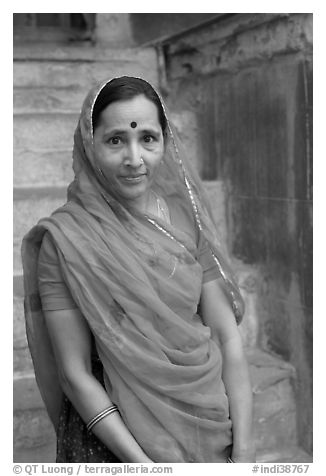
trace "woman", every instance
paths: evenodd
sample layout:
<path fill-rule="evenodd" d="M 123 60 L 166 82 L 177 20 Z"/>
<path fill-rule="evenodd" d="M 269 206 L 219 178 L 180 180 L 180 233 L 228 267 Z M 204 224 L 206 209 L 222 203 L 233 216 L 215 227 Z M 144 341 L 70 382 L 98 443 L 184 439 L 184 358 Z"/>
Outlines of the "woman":
<path fill-rule="evenodd" d="M 27 332 L 38 385 L 57 433 L 57 462 L 250 462 L 254 460 L 251 424 L 251 389 L 237 325 L 243 313 L 241 297 L 221 254 L 211 213 L 197 176 L 190 166 L 169 121 L 163 103 L 151 85 L 139 78 L 123 77 L 114 79 L 92 90 L 85 100 L 74 138 L 73 165 L 75 178 L 68 188 L 68 202 L 49 217 L 41 220 L 24 238 L 22 250 L 23 257 Z"/>

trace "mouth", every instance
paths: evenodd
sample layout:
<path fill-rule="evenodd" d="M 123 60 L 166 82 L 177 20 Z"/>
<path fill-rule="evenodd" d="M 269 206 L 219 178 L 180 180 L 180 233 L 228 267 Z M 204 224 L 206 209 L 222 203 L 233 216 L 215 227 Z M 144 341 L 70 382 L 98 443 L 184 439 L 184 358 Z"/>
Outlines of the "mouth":
<path fill-rule="evenodd" d="M 131 183 L 136 183 L 141 182 L 146 175 L 148 175 L 145 173 L 140 174 L 130 175 L 120 176 L 120 180 L 125 181 Z"/>

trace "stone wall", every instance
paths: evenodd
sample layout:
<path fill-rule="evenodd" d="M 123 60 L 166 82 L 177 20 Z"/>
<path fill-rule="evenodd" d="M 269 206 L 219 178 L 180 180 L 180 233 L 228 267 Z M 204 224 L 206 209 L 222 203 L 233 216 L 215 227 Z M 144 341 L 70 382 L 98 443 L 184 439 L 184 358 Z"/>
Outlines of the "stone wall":
<path fill-rule="evenodd" d="M 154 40 L 168 35 L 172 35 L 210 19 L 217 14 L 212 13 L 131 13 L 129 16 L 130 26 L 132 33 L 133 39 L 136 44 L 140 44 Z"/>
<path fill-rule="evenodd" d="M 204 179 L 219 184 L 219 191 L 223 191 L 224 215 L 224 237 L 237 266 L 242 265 L 252 270 L 245 280 L 251 297 L 256 294 L 251 329 L 257 328 L 257 343 L 263 348 L 279 355 L 294 365 L 297 372 L 296 388 L 299 436 L 300 442 L 307 451 L 312 450 L 312 14 L 239 14 L 196 31 L 164 45 L 169 94 L 167 99 L 172 108 L 183 112 L 183 130 L 190 130 L 185 136 L 189 150 L 197 153 L 197 165 Z M 254 339 L 256 334 L 252 331 L 246 340 Z"/>

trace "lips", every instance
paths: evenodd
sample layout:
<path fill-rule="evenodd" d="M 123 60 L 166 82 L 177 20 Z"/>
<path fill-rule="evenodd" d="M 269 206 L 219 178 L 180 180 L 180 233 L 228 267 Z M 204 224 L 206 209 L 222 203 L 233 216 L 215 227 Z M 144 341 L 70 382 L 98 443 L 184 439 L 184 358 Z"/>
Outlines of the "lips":
<path fill-rule="evenodd" d="M 123 182 L 136 183 L 141 182 L 146 175 L 148 174 L 144 173 L 141 173 L 143 174 L 128 175 L 120 176 L 120 180 L 125 181 Z"/>
<path fill-rule="evenodd" d="M 146 175 L 145 173 L 141 173 L 143 174 L 129 175 L 121 176 L 122 178 L 129 179 L 133 179 Z"/>

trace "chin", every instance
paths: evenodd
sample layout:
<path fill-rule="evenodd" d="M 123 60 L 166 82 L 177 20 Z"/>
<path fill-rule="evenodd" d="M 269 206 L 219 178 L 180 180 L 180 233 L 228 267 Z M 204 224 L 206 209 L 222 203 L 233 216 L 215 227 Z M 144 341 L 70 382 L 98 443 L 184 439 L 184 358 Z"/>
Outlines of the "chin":
<path fill-rule="evenodd" d="M 134 187 L 134 189 L 122 190 L 121 190 L 119 194 L 123 199 L 128 200 L 137 200 L 141 199 L 145 197 L 149 189 L 144 187 Z"/>

